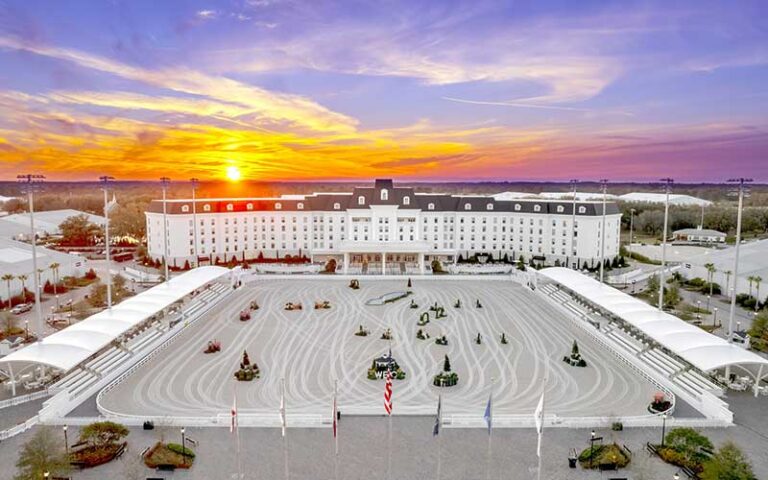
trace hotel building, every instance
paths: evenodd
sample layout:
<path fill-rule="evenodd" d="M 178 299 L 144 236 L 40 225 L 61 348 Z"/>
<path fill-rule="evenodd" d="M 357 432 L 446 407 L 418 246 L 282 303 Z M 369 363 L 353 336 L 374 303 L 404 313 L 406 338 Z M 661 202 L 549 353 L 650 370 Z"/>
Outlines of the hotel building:
<path fill-rule="evenodd" d="M 418 193 L 411 187 L 396 187 L 391 180 L 376 180 L 373 186 L 355 187 L 348 193 L 317 193 L 306 195 L 286 195 L 276 198 L 197 199 L 194 203 L 189 199 L 156 200 L 151 203 L 146 215 L 149 256 L 163 259 L 164 215 L 166 219 L 169 264 L 181 267 L 188 260 L 190 264 L 220 261 L 304 255 L 316 263 L 335 258 L 341 271 L 362 269 L 370 273 L 423 272 L 434 258 L 448 264 L 475 254 L 489 254 L 496 258 L 543 258 L 549 263 L 579 260 L 582 265 L 599 262 L 601 254 L 603 204 L 598 201 L 577 201 L 573 213 L 574 201 L 531 198 L 503 200 L 491 196 Z M 605 258 L 611 259 L 618 255 L 621 213 L 614 201 L 606 204 Z"/>

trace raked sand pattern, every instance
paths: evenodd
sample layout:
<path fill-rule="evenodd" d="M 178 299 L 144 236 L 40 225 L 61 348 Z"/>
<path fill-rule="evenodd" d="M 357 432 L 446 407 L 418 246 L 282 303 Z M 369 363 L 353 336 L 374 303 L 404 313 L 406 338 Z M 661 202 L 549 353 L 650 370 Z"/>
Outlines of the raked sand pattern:
<path fill-rule="evenodd" d="M 389 292 L 406 290 L 405 280 L 361 279 L 359 291 L 350 289 L 347 281 L 323 277 L 258 280 L 239 289 L 221 308 L 187 328 L 174 343 L 102 397 L 102 406 L 122 414 L 157 416 L 210 416 L 229 414 L 236 388 L 239 411 L 244 414 L 275 414 L 280 404 L 280 378 L 285 377 L 287 406 L 291 414 L 329 415 L 334 382 L 338 378 L 339 409 L 348 414 L 383 414 L 383 381 L 369 381 L 365 374 L 373 358 L 387 351 L 390 342 L 379 338 L 387 328 L 393 329 L 392 354 L 407 373 L 407 379 L 394 382 L 394 414 L 433 412 L 439 391 L 443 394 L 444 415 L 481 415 L 492 387 L 496 415 L 529 414 L 535 409 L 548 370 L 546 389 L 547 413 L 570 417 L 642 415 L 655 390 L 654 386 L 621 364 L 565 318 L 563 314 L 527 288 L 511 281 L 413 280 L 412 296 L 383 306 L 366 306 L 366 300 Z M 252 382 L 237 382 L 233 376 L 245 349 L 261 370 L 261 378 Z M 445 353 L 460 378 L 458 386 L 442 389 L 431 386 L 431 377 L 441 370 Z M 436 302 L 445 308 L 448 318 L 433 319 L 424 329 L 432 339 L 416 339 L 418 316 Z M 575 338 L 589 366 L 585 368 L 571 367 L 562 362 Z M 254 299 L 261 306 L 246 323 L 239 321 L 238 315 Z M 222 353 L 202 354 L 209 339 L 221 340 Z M 285 302 L 302 302 L 303 311 L 284 311 Z M 314 302 L 329 299 L 332 309 L 313 310 Z M 353 336 L 360 324 L 372 332 L 366 337 Z M 434 338 L 447 334 L 449 346 L 435 345 Z M 498 338 L 505 331 L 509 343 L 503 346 Z M 479 331 L 484 341 L 479 346 L 473 341 Z M 420 308 L 408 308 L 411 297 Z M 453 308 L 456 300 L 461 299 L 462 308 Z M 478 298 L 484 308 L 474 307 Z"/>

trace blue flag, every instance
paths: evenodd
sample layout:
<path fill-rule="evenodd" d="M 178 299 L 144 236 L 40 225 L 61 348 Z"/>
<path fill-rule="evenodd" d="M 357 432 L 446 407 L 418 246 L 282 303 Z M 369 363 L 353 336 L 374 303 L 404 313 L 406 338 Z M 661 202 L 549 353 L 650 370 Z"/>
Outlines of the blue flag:
<path fill-rule="evenodd" d="M 437 436 L 439 433 L 441 425 L 441 396 L 439 396 L 438 399 L 437 411 L 436 415 L 435 422 L 433 429 L 433 436 Z"/>
<path fill-rule="evenodd" d="M 488 402 L 487 404 L 484 415 L 483 417 L 486 422 L 488 427 L 488 431 L 489 435 L 491 434 L 492 426 L 492 398 L 490 394 L 489 397 Z"/>

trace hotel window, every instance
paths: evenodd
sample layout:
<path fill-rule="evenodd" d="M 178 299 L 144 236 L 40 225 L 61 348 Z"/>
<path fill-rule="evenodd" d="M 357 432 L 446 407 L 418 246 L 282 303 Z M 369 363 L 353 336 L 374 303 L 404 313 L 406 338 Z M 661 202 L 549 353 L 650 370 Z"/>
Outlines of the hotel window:
<path fill-rule="evenodd" d="M 231 204 L 227 204 L 227 208 L 226 206 L 227 211 L 233 211 L 233 204 L 229 203 Z"/>
<path fill-rule="evenodd" d="M 279 203 L 275 203 L 275 207 L 274 205 L 275 210 L 281 210 L 282 206 L 281 203 L 277 202 Z"/>
<path fill-rule="evenodd" d="M 489 203 L 488 205 L 487 203 L 487 210 L 493 210 L 493 204 Z"/>
<path fill-rule="evenodd" d="M 297 209 L 302 210 L 304 209 L 304 204 L 300 202 L 300 203 L 297 204 Z M 294 220 L 295 222 L 295 219 Z"/>
<path fill-rule="evenodd" d="M 435 207 L 434 203 L 429 203 L 427 207 L 428 210 L 434 210 L 435 208 Z"/>
<path fill-rule="evenodd" d="M 541 208 L 541 206 L 539 205 L 535 205 L 534 208 L 534 212 L 540 212 Z"/>
<path fill-rule="evenodd" d="M 464 208 L 466 210 L 471 210 L 471 204 L 469 203 L 465 203 Z"/>
<path fill-rule="evenodd" d="M 335 211 L 336 210 L 340 210 L 340 203 L 334 203 L 333 207 Z"/>
<path fill-rule="evenodd" d="M 381 201 L 387 201 L 388 199 L 388 190 L 386 189 L 382 189 L 380 193 L 380 197 Z M 362 204 L 362 203 L 363 202 L 359 203 Z"/>
<path fill-rule="evenodd" d="M 403 205 L 410 205 L 410 197 L 406 196 L 403 199 Z"/>
<path fill-rule="evenodd" d="M 564 211 L 564 207 L 561 205 L 557 207 L 557 212 L 559 213 L 563 213 Z"/>
<path fill-rule="evenodd" d="M 584 206 L 580 206 L 578 210 L 578 213 L 582 214 L 586 213 L 586 208 Z"/>
<path fill-rule="evenodd" d="M 253 210 L 253 205 L 252 203 L 248 203 L 246 207 L 247 207 L 247 210 Z"/>
<path fill-rule="evenodd" d="M 515 211 L 520 211 L 521 209 L 521 205 L 519 204 L 515 204 L 515 208 L 514 206 Z"/>
<path fill-rule="evenodd" d="M 210 211 L 210 205 L 206 204 L 205 206 L 204 204 L 203 210 L 207 212 Z"/>
<path fill-rule="evenodd" d="M 187 213 L 189 210 L 189 206 L 187 205 L 183 205 L 181 209 L 181 210 L 183 213 Z"/>
<path fill-rule="evenodd" d="M 365 200 L 364 196 L 359 196 L 358 199 L 358 205 L 363 205 L 365 204 Z"/>

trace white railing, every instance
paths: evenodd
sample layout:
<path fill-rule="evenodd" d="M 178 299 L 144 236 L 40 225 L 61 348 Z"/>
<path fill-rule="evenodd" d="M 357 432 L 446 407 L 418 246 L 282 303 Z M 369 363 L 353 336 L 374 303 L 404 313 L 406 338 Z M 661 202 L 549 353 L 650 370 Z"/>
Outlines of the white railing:
<path fill-rule="evenodd" d="M 2 409 L 13 406 L 29 402 L 50 396 L 51 392 L 47 390 L 43 390 L 27 394 L 9 398 L 0 402 L 0 409 Z"/>
<path fill-rule="evenodd" d="M 11 428 L 0 432 L 0 440 L 4 440 L 24 432 L 31 428 L 39 422 L 39 416 L 36 415 L 26 421 L 15 426 Z"/>

